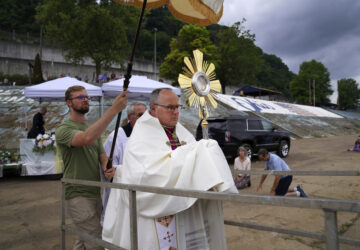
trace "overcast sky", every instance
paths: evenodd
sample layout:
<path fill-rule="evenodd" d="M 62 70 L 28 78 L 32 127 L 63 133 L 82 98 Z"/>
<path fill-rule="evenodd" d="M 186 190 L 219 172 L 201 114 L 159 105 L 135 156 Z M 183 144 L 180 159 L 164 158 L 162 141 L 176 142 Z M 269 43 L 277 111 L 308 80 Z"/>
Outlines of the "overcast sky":
<path fill-rule="evenodd" d="M 281 58 L 291 71 L 297 74 L 301 63 L 305 61 L 310 61 L 314 59 L 323 63 L 330 73 L 331 83 L 335 92 L 337 88 L 337 80 L 344 78 L 351 78 L 355 79 L 360 87 L 360 0 L 224 0 L 224 9 L 223 16 L 219 23 L 225 25 L 230 26 L 237 21 L 246 18 L 245 28 L 250 30 L 253 35 L 255 33 L 256 45 L 263 49 L 264 53 L 273 54 Z M 332 102 L 336 102 L 337 93 L 331 97 Z"/>

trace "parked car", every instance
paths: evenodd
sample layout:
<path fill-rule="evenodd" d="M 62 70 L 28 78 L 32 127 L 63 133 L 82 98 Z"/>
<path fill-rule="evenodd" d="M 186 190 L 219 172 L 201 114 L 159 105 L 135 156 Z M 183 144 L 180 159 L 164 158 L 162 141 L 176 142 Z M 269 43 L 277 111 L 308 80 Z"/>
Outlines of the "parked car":
<path fill-rule="evenodd" d="M 210 118 L 207 119 L 208 123 L 208 134 L 209 138 L 216 140 L 227 158 L 233 158 L 237 156 L 237 150 L 239 146 L 245 147 L 250 158 L 257 153 L 260 148 L 265 148 L 269 151 L 276 151 L 279 156 L 284 157 L 288 156 L 290 148 L 290 137 L 288 131 L 280 130 L 272 125 L 270 122 L 258 117 L 229 115 L 231 116 L 222 116 Z M 197 140 L 202 138 L 201 126 L 199 124 L 196 135 Z"/>

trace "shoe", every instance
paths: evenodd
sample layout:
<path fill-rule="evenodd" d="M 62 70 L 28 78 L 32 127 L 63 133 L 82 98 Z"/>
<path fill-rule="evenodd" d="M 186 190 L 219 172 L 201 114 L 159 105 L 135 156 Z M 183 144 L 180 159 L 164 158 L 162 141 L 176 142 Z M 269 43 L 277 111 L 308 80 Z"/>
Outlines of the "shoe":
<path fill-rule="evenodd" d="M 300 197 L 308 197 L 304 191 L 299 184 L 297 187 L 297 189 L 300 193 Z"/>

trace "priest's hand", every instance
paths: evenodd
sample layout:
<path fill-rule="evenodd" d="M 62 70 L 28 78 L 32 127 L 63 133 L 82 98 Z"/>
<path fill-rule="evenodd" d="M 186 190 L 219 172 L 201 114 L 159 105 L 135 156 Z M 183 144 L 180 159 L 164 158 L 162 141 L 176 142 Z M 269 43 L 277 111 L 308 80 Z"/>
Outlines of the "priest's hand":
<path fill-rule="evenodd" d="M 104 172 L 104 176 L 109 180 L 110 180 L 114 177 L 115 173 L 115 168 L 111 167 L 113 168 L 107 169 L 105 169 Z"/>

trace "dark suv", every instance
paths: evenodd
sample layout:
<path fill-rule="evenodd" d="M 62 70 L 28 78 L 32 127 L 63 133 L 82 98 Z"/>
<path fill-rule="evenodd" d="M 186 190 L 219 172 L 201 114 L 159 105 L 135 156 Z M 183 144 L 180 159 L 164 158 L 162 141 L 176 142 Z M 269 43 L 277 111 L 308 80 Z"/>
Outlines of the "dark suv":
<path fill-rule="evenodd" d="M 237 150 L 239 146 L 246 147 L 249 157 L 257 153 L 260 148 L 265 148 L 269 151 L 276 151 L 282 157 L 287 157 L 290 149 L 290 139 L 288 131 L 279 130 L 276 128 L 269 122 L 261 118 L 248 116 L 220 116 L 220 117 L 207 118 L 208 124 L 208 132 L 209 138 L 216 140 L 223 151 L 226 157 L 233 157 L 237 156 Z M 202 135 L 200 126 L 199 124 L 196 135 L 197 139 L 201 139 Z"/>

